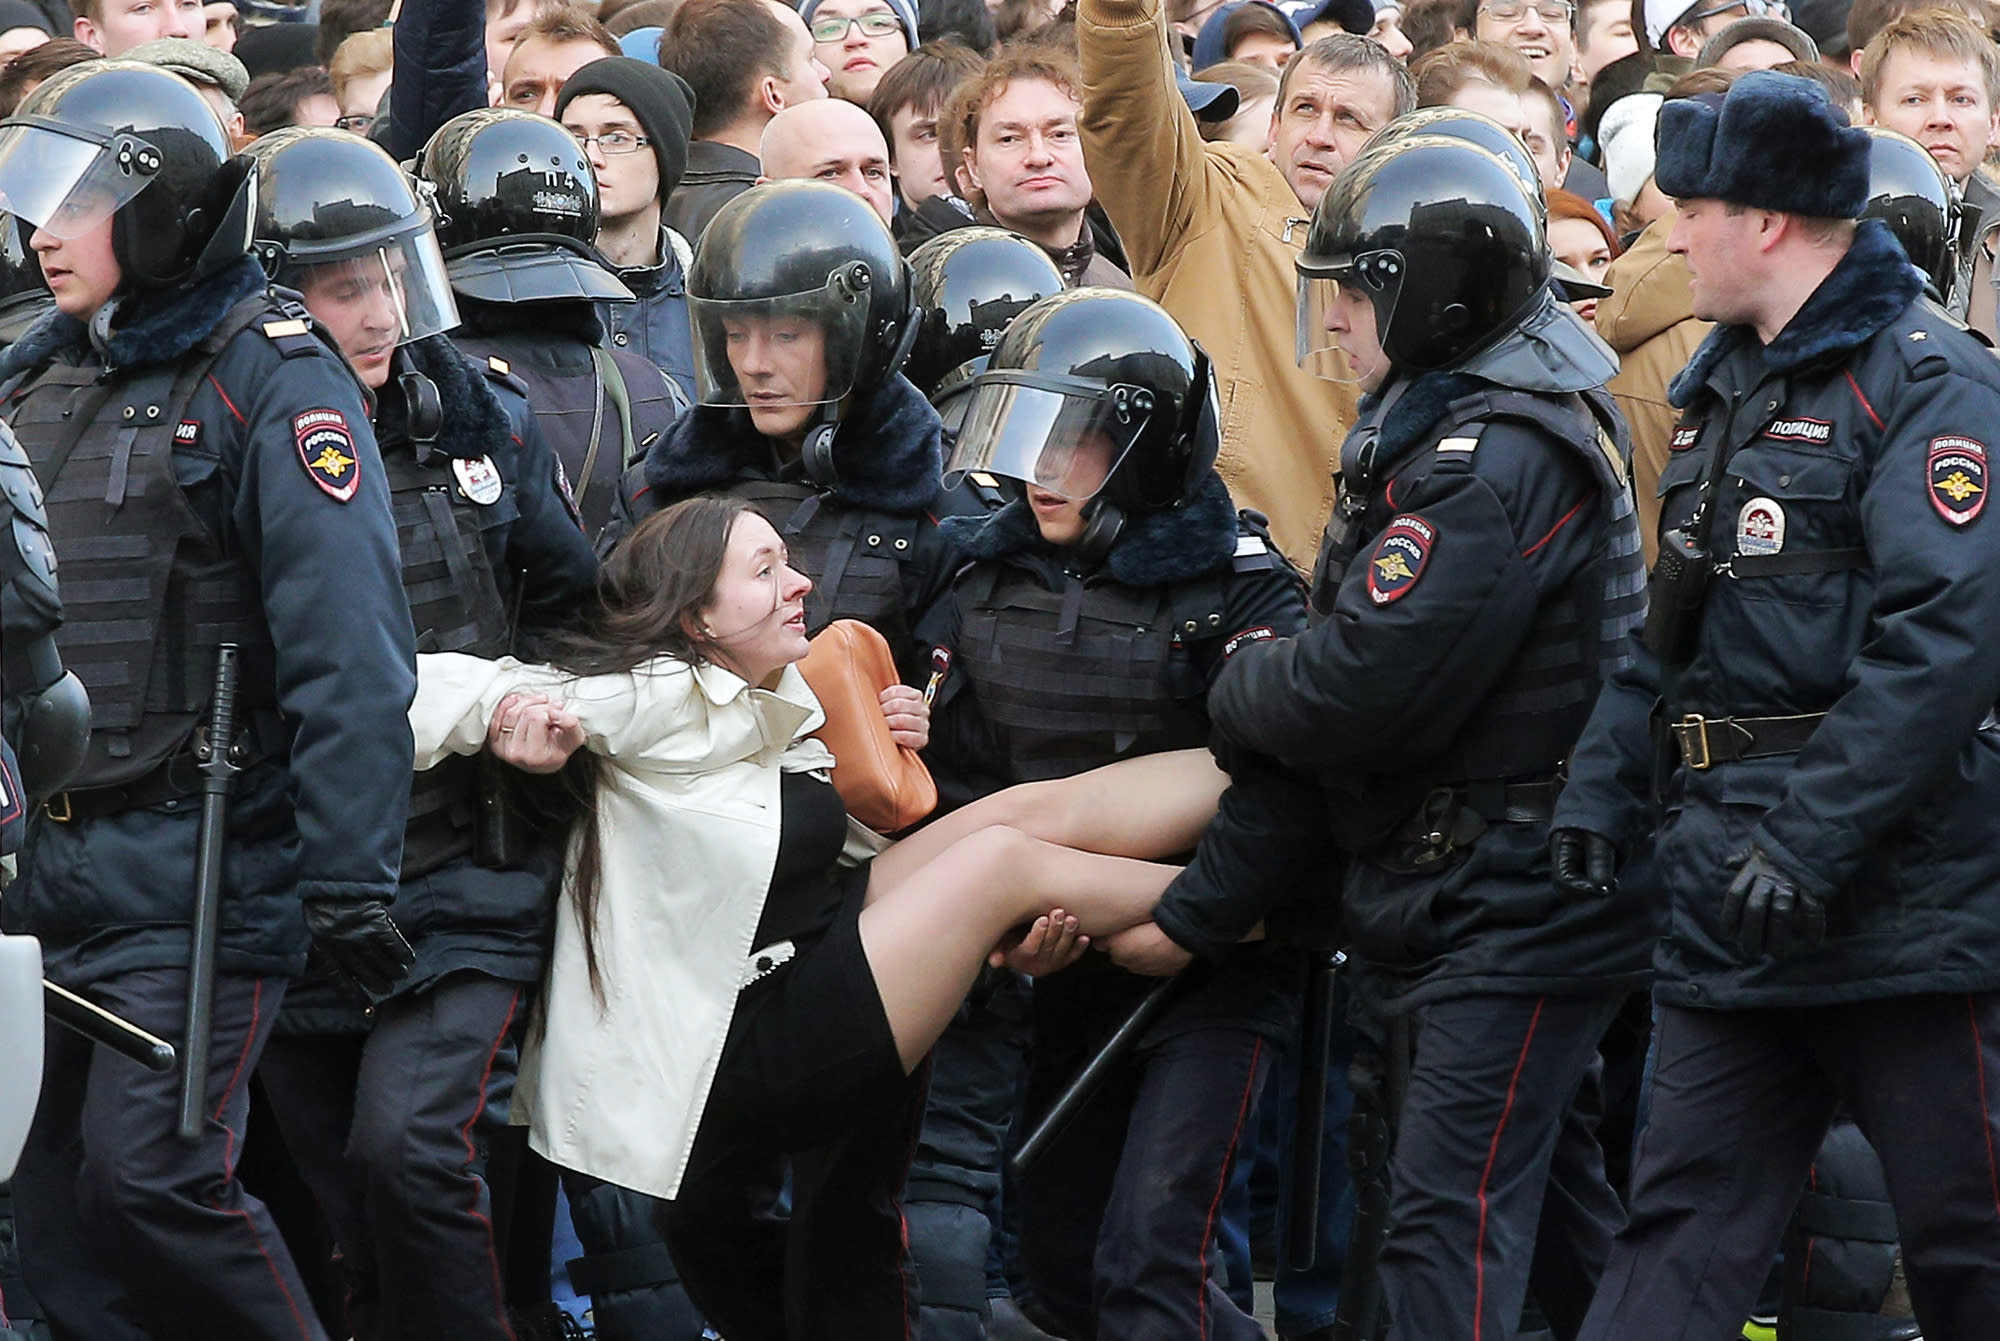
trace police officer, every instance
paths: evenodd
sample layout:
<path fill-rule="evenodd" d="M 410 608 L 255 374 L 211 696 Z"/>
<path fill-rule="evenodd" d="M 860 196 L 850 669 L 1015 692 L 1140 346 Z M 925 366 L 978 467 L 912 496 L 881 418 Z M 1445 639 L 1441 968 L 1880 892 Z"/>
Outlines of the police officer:
<path fill-rule="evenodd" d="M 1321 777 L 1334 836 L 1350 856 L 1341 897 L 1360 996 L 1406 1091 L 1388 1170 L 1387 1228 L 1377 1267 L 1393 1339 L 1510 1336 L 1519 1322 L 1558 1135 L 1624 992 L 1643 981 L 1648 930 L 1641 908 L 1560 900 L 1550 885 L 1546 836 L 1560 768 L 1641 603 L 1639 547 L 1614 410 L 1600 388 L 1614 361 L 1552 291 L 1540 210 L 1519 177 L 1494 155 L 1460 140 L 1421 135 L 1371 149 L 1351 163 L 1318 205 L 1300 267 L 1300 359 L 1316 371 L 1357 381 L 1370 393 L 1342 452 L 1343 495 L 1313 579 L 1314 630 L 1240 651 L 1210 696 L 1218 735 L 1230 746 L 1262 751 Z M 1575 1284 L 1537 1293 L 1559 1335 L 1572 1332 L 1617 1216 L 1589 1127 L 1570 1124 L 1585 1175 L 1568 1181 L 1563 1248 Z"/>
<path fill-rule="evenodd" d="M 1668 247 L 1688 258 L 1696 315 L 1719 323 L 1672 389 L 1683 414 L 1661 482 L 1663 536 L 1643 649 L 1607 689 L 1579 747 L 1557 819 L 1557 878 L 1583 903 L 1615 904 L 1614 864 L 1657 822 L 1656 857 L 1670 911 L 1657 955 L 1655 1068 L 1649 1127 L 1636 1152 L 1628 1227 L 1615 1246 L 1583 1334 L 1591 1338 L 1719 1334 L 1744 1317 L 1838 1102 L 1880 1154 L 1917 1318 L 1927 1338 L 1983 1337 L 2000 1314 L 2000 1223 L 1992 1197 L 1996 1120 L 1988 1097 L 2000 1030 L 2000 922 L 1989 820 L 2000 778 L 1992 728 L 2000 665 L 1990 586 L 2000 560 L 2000 530 L 1983 516 L 1991 481 L 1987 438 L 2000 411 L 2000 370 L 1984 347 L 1922 296 L 1923 280 L 1880 220 L 1853 223 L 1869 197 L 1869 143 L 1813 84 L 1761 71 L 1741 78 L 1720 102 L 1672 102 L 1662 111 L 1658 184 L 1681 203 Z M 1665 785 L 1658 807 L 1644 783 L 1657 766 Z M 1657 755 L 1648 722 L 1667 726 Z"/>
<path fill-rule="evenodd" d="M 436 131 L 418 159 L 418 175 L 435 191 L 438 235 L 463 322 L 454 342 L 465 352 L 523 383 L 545 436 L 567 472 L 589 535 L 596 538 L 612 516 L 620 474 L 654 445 L 679 414 L 685 401 L 663 371 L 637 355 L 608 342 L 597 304 L 631 304 L 634 295 L 612 274 L 592 244 L 598 229 L 599 189 L 582 149 L 568 131 L 549 119 L 513 109 L 481 109 L 458 116 Z"/>
<path fill-rule="evenodd" d="M 1183 749 L 1206 771 L 1208 685 L 1239 649 L 1304 627 L 1303 588 L 1254 519 L 1237 512 L 1212 464 L 1220 442 L 1209 362 L 1159 306 L 1130 293 L 1084 288 L 1038 301 L 1011 324 L 971 388 L 951 470 L 989 472 L 1007 482 L 1014 500 L 988 518 L 955 518 L 943 524 L 971 560 L 920 628 L 933 663 L 932 767 L 964 795 L 1071 775 L 1122 759 Z M 1256 1321 L 1233 1305 L 1210 1270 L 1216 1207 L 1273 1049 L 1298 1009 L 1286 955 L 1234 943 L 1262 917 L 1269 888 L 1213 889 L 1191 916 L 1130 932 L 1112 945 L 1115 958 L 1156 975 L 1187 969 L 1173 1002 L 1106 1084 L 1037 1158 L 1021 1181 L 1021 1262 L 1036 1303 L 1065 1334 L 1146 1337 L 1262 1336 Z M 1033 1000 L 1034 1060 L 1026 1110 L 1037 1114 L 1153 986 L 1146 977 L 1095 959 L 1037 982 Z M 1211 938 L 1210 924 L 1239 918 L 1236 936 Z"/>
<path fill-rule="evenodd" d="M 396 913 L 417 957 L 411 973 L 358 1030 L 325 991 L 292 1001 L 260 1069 L 268 1096 L 342 1251 L 349 1325 L 366 1337 L 508 1337 L 486 1185 L 468 1132 L 511 1081 L 514 1033 L 541 967 L 559 868 L 559 843 L 530 835 L 508 811 L 510 799 L 492 763 L 467 757 L 417 775 L 405 836 Z M 247 153 L 259 180 L 256 250 L 273 279 L 300 292 L 306 307 L 332 335 L 372 398 L 372 415 L 398 528 L 404 586 L 420 650 L 499 657 L 579 614 L 593 594 L 596 562 L 518 383 L 460 355 L 443 335 L 457 316 L 429 214 L 396 164 L 375 145 L 339 130 L 289 128 L 261 138 Z"/>
<path fill-rule="evenodd" d="M 858 618 L 884 634 L 907 680 L 923 673 L 909 631 L 949 578 L 955 559 L 935 528 L 938 514 L 981 506 L 941 487 L 942 449 L 938 415 L 899 370 L 917 333 L 907 266 L 881 221 L 861 198 L 824 182 L 796 180 L 762 184 L 727 203 L 703 233 L 688 282 L 700 403 L 657 443 L 627 484 L 628 507 L 640 516 L 697 493 L 722 492 L 750 499 L 787 540 L 791 564 L 815 583 L 806 605 L 810 633 L 836 618 Z"/>
<path fill-rule="evenodd" d="M 904 1193 L 904 1216 L 921 1298 L 918 1335 L 925 1341 L 981 1341 L 993 1313 L 1025 1330 L 1002 1279 L 988 1279 L 989 1248 L 997 1239 L 1004 1145 L 1015 1114 L 1030 1043 L 1028 980 L 1015 972 L 989 969 L 933 1049 L 925 1117 Z M 1064 291 L 1062 276 L 1045 252 L 1015 232 L 972 225 L 940 234 L 911 253 L 912 295 L 919 329 L 903 374 L 941 410 L 949 440 L 972 384 L 1010 323 L 1037 300 Z M 954 776 L 939 776 L 945 808 L 971 797 Z M 997 486 L 967 479 L 959 489 L 997 493 Z"/>
<path fill-rule="evenodd" d="M 235 777 L 226 834 L 212 1037 L 196 1142 L 176 1139 L 177 1083 L 50 1032 L 41 1107 L 15 1185 L 24 1270 L 59 1335 L 117 1338 L 322 1335 L 268 1214 L 233 1178 L 252 1070 L 309 941 L 366 992 L 388 992 L 409 967 L 411 952 L 391 920 L 411 757 L 405 711 L 413 690 L 412 643 L 382 465 L 354 376 L 296 310 L 276 301 L 249 250 L 253 189 L 212 110 L 187 83 L 153 66 L 90 62 L 53 76 L 0 127 L 0 196 L 27 223 L 57 309 L 0 357 L 4 410 L 48 489 L 50 531 L 65 558 L 67 641 L 91 700 L 92 734 L 81 772 L 31 818 L 18 881 L 7 891 L 5 928 L 41 937 L 50 976 L 183 1046 L 197 832 L 192 740 L 208 710 L 222 642 L 240 649 Z"/>

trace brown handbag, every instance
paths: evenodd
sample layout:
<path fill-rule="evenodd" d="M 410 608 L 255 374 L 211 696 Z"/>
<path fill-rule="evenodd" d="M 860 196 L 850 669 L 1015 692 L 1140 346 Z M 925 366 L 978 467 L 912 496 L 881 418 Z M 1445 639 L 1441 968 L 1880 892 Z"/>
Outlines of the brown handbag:
<path fill-rule="evenodd" d="M 900 682 L 887 642 L 874 628 L 855 620 L 835 620 L 811 639 L 808 654 L 797 665 L 822 707 L 827 721 L 814 735 L 830 748 L 836 761 L 831 780 L 851 816 L 880 833 L 894 833 L 923 819 L 935 808 L 938 798 L 935 784 L 917 752 L 895 744 L 880 705 L 880 691 Z"/>

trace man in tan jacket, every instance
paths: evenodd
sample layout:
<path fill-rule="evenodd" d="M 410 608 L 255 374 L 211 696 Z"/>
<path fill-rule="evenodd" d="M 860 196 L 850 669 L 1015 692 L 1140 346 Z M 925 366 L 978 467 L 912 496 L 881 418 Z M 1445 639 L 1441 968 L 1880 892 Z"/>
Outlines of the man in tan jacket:
<path fill-rule="evenodd" d="M 1217 467 L 1238 504 L 1267 514 L 1279 548 L 1302 566 L 1311 564 L 1331 508 L 1339 447 L 1354 417 L 1355 389 L 1315 378 L 1296 365 L 1296 256 L 1305 241 L 1313 208 L 1343 166 L 1381 125 L 1415 106 L 1415 90 L 1403 68 L 1370 39 L 1340 33 L 1315 42 L 1292 59 L 1280 89 L 1266 151 L 1202 139 L 1173 78 L 1169 26 L 1160 0 L 1081 0 L 1076 27 L 1086 95 L 1079 127 L 1096 195 L 1121 235 L 1139 291 L 1164 305 L 1213 360 L 1221 402 L 1222 448 Z"/>

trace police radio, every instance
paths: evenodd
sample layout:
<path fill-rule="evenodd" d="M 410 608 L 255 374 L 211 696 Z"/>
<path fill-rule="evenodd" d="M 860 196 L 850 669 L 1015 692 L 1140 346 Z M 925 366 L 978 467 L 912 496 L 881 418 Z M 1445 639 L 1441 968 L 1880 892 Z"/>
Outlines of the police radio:
<path fill-rule="evenodd" d="M 1698 639 L 1704 605 L 1716 565 L 1704 542 L 1705 527 L 1699 525 L 1709 510 L 1705 499 L 1695 535 L 1680 527 L 1667 531 L 1661 538 L 1658 557 L 1648 581 L 1648 608 L 1643 637 L 1646 647 L 1666 665 L 1682 665 L 1692 659 Z"/>

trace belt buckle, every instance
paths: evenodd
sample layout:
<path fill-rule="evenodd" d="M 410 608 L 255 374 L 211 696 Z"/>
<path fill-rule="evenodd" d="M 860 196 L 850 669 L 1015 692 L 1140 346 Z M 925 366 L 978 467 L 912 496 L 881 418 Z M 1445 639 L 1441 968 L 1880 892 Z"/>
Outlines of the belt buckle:
<path fill-rule="evenodd" d="M 61 791 L 44 801 L 42 808 L 45 815 L 51 822 L 69 824 L 74 818 L 68 791 Z"/>
<path fill-rule="evenodd" d="M 1699 714 L 1685 714 L 1676 728 L 1687 767 L 1697 771 L 1704 771 L 1712 766 L 1712 758 L 1707 734 L 1708 720 Z M 1691 745 L 1690 741 L 1699 741 L 1698 757 Z"/>

